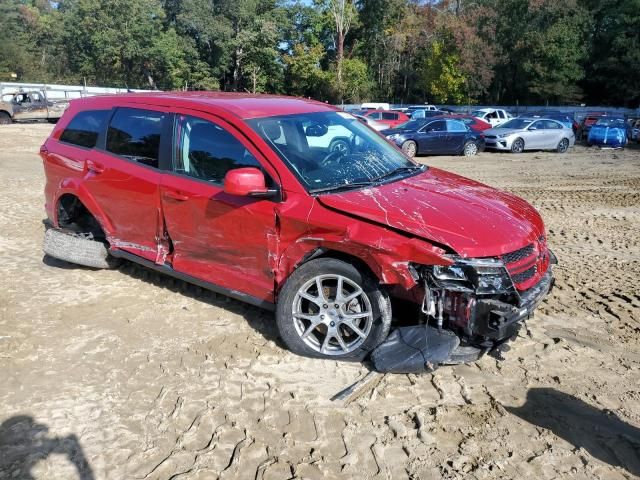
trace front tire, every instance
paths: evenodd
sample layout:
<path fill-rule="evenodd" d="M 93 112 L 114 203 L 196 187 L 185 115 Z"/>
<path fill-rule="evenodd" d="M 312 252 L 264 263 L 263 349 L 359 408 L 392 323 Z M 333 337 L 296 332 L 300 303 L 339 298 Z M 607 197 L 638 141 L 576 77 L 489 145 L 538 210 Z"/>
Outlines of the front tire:
<path fill-rule="evenodd" d="M 5 125 L 10 124 L 12 123 L 12 119 L 10 115 L 7 113 L 3 111 L 1 112 L 0 113 L 0 125 Z"/>
<path fill-rule="evenodd" d="M 282 340 L 293 353 L 308 357 L 341 360 L 360 361 L 387 337 L 391 322 L 391 309 L 388 295 L 381 290 L 377 281 L 351 264 L 344 261 L 330 258 L 319 258 L 305 263 L 293 272 L 283 287 L 278 298 L 276 313 L 277 326 Z"/>
<path fill-rule="evenodd" d="M 411 158 L 414 158 L 417 153 L 417 145 L 415 141 L 409 140 L 403 143 L 401 148 L 406 155 Z"/>
<path fill-rule="evenodd" d="M 560 153 L 566 153 L 569 147 L 570 142 L 567 138 L 563 138 L 559 143 L 557 147 L 557 152 Z"/>
<path fill-rule="evenodd" d="M 511 148 L 511 152 L 515 154 L 519 154 L 523 152 L 524 150 L 524 140 L 520 138 L 518 138 L 513 141 Z"/>

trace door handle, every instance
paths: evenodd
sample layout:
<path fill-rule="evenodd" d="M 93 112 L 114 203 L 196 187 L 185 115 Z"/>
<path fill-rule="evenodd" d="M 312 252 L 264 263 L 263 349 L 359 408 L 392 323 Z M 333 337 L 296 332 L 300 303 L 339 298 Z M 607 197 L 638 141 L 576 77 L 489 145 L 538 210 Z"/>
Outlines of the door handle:
<path fill-rule="evenodd" d="M 91 160 L 87 160 L 86 163 L 87 169 L 92 172 L 98 174 L 104 172 L 104 167 L 101 165 Z"/>
<path fill-rule="evenodd" d="M 171 199 L 179 201 L 184 201 L 188 200 L 188 196 L 176 191 L 168 190 L 164 192 L 164 196 Z"/>

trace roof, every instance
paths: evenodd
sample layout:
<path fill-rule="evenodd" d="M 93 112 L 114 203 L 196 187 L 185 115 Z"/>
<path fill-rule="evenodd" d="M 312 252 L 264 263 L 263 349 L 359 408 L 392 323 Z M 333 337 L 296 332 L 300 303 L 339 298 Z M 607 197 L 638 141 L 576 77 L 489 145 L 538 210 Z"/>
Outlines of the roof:
<path fill-rule="evenodd" d="M 242 119 L 248 119 L 281 115 L 311 113 L 337 110 L 337 108 L 330 105 L 313 100 L 303 98 L 273 95 L 229 92 L 218 92 L 199 91 L 195 92 L 160 92 L 130 93 L 88 98 L 76 101 L 81 102 L 96 99 L 106 100 L 111 99 L 115 102 L 122 102 L 199 108 L 208 107 L 214 110 L 223 110 Z"/>

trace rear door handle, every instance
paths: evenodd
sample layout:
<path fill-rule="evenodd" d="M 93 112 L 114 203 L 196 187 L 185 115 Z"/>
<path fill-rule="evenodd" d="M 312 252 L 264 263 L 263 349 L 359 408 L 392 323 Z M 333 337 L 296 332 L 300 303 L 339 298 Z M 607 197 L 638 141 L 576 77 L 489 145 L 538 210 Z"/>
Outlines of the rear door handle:
<path fill-rule="evenodd" d="M 171 199 L 179 201 L 184 201 L 188 200 L 188 196 L 176 191 L 170 190 L 168 190 L 164 192 L 164 196 Z"/>
<path fill-rule="evenodd" d="M 92 172 L 98 174 L 104 172 L 104 167 L 101 165 L 91 160 L 87 160 L 86 163 L 87 169 Z"/>

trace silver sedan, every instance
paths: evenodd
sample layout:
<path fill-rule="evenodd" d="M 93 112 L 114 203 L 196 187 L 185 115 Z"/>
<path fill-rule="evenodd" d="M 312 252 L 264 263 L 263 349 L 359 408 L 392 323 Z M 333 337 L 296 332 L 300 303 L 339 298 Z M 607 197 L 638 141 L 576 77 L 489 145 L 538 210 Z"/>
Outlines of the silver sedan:
<path fill-rule="evenodd" d="M 483 132 L 487 149 L 492 149 L 510 151 L 514 153 L 520 153 L 526 150 L 555 150 L 562 154 L 575 144 L 575 136 L 573 130 L 555 120 L 542 118 L 527 118 L 520 117 L 511 120 L 497 127 L 489 129 Z"/>

